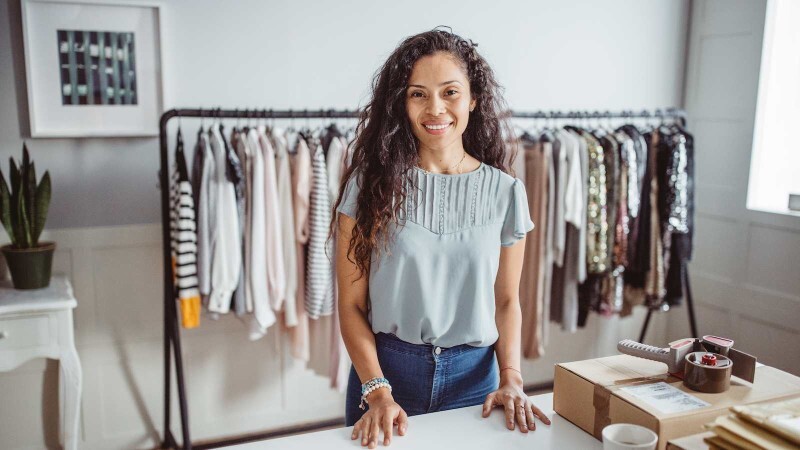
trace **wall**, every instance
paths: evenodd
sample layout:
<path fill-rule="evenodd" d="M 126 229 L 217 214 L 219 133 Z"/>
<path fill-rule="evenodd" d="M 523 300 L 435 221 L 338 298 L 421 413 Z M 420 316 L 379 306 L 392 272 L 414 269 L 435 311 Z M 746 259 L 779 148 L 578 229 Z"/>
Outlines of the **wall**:
<path fill-rule="evenodd" d="M 255 1 L 172 0 L 164 3 L 162 24 L 165 107 L 242 107 L 307 108 L 354 107 L 364 103 L 373 73 L 403 37 L 444 24 L 477 42 L 497 73 L 511 106 L 518 109 L 611 109 L 674 106 L 681 101 L 687 3 L 665 0 L 643 3 L 635 0 L 550 2 L 540 1 L 388 2 Z M 58 228 L 155 223 L 160 220 L 159 200 L 155 186 L 158 167 L 158 147 L 156 138 L 113 139 L 36 139 L 29 146 L 40 169 L 51 168 L 55 192 L 48 226 Z M 4 0 L 0 15 L 0 98 L 6 99 L 0 106 L 0 162 L 12 155 L 21 157 L 21 140 L 28 134 L 27 103 L 18 0 Z"/>
<path fill-rule="evenodd" d="M 797 274 L 797 262 L 800 258 L 800 218 L 748 210 L 746 202 L 766 5 L 766 1 L 740 1 L 702 0 L 693 2 L 685 103 L 696 144 L 697 199 L 696 210 L 695 258 L 690 266 L 700 334 L 716 334 L 733 338 L 738 348 L 758 356 L 762 362 L 800 374 L 800 346 L 789 344 L 800 341 L 800 278 Z M 689 335 L 686 316 L 671 316 L 668 335 L 675 339 Z"/>
<path fill-rule="evenodd" d="M 681 106 L 688 13 L 688 2 L 619 0 L 612 1 L 448 2 L 372 2 L 361 0 L 346 3 L 299 1 L 246 1 L 226 2 L 177 0 L 164 3 L 162 25 L 166 106 L 310 108 L 353 107 L 364 103 L 372 73 L 402 37 L 443 24 L 476 41 L 504 84 L 509 104 L 516 109 L 610 109 Z M 57 241 L 56 270 L 70 275 L 80 304 L 75 313 L 77 344 L 84 371 L 82 448 L 149 448 L 157 445 L 163 422 L 159 199 L 156 187 L 157 141 L 149 139 L 39 139 L 28 142 L 40 172 L 50 168 L 55 188 L 47 235 Z M 243 325 L 230 316 L 215 322 L 206 319 L 200 329 L 182 332 L 193 436 L 197 439 L 271 429 L 290 424 L 342 416 L 343 396 L 327 387 L 329 381 L 287 356 L 284 332 L 273 328 L 263 341 L 247 342 Z M 30 361 L 12 373 L 0 374 L 0 448 L 57 448 L 57 366 L 54 362 Z M 18 0 L 6 0 L 0 8 L 0 99 L 0 160 L 19 155 L 27 130 L 27 105 Z M 522 365 L 526 383 L 550 381 L 554 362 L 611 354 L 619 338 L 636 336 L 643 317 L 640 310 L 632 319 L 591 319 L 586 329 L 570 335 L 553 328 L 545 357 Z M 662 342 L 666 325 L 665 316 L 655 318 L 650 338 Z M 315 323 L 314 338 L 323 344 L 329 323 Z M 315 365 L 324 366 L 326 354 L 314 355 Z M 172 430 L 179 434 L 176 419 Z"/>

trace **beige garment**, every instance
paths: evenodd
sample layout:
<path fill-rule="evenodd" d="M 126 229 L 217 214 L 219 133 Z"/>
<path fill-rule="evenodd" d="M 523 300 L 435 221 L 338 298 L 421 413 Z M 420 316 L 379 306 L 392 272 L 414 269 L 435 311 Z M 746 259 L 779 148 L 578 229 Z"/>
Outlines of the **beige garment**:
<path fill-rule="evenodd" d="M 506 152 L 504 156 L 504 161 L 511 172 L 511 175 L 521 180 L 525 185 L 526 181 L 526 169 L 525 152 L 524 147 L 525 143 L 519 140 L 515 141 L 506 141 Z M 515 156 L 513 162 L 511 160 L 511 156 Z M 512 153 L 516 150 L 516 154 Z"/>
<path fill-rule="evenodd" d="M 284 130 L 273 128 L 268 136 L 273 141 L 276 154 L 276 168 L 278 196 L 281 225 L 281 237 L 283 244 L 284 267 L 286 275 L 285 294 L 283 312 L 286 326 L 292 327 L 297 325 L 297 310 L 296 306 L 297 298 L 297 252 L 295 234 L 293 199 L 293 188 L 291 174 L 290 156 L 288 152 L 288 141 Z"/>
<path fill-rule="evenodd" d="M 528 194 L 528 205 L 532 220 L 536 226 L 528 235 L 525 244 L 525 255 L 520 282 L 520 298 L 522 321 L 522 346 L 523 356 L 530 359 L 540 357 L 543 353 L 542 323 L 549 318 L 543 316 L 544 310 L 543 306 L 545 278 L 545 272 L 544 268 L 547 227 L 548 169 L 541 144 L 525 144 L 518 157 L 525 159 L 526 190 Z"/>
<path fill-rule="evenodd" d="M 296 250 L 297 260 L 297 299 L 305 299 L 305 246 L 308 240 L 309 230 L 308 215 L 310 200 L 311 166 L 310 153 L 304 140 L 299 136 L 295 154 L 291 156 L 290 160 L 292 172 L 292 185 Z M 310 341 L 308 317 L 305 311 L 304 301 L 296 301 L 297 325 L 287 329 L 291 345 L 291 352 L 293 357 L 307 362 L 310 358 Z"/>

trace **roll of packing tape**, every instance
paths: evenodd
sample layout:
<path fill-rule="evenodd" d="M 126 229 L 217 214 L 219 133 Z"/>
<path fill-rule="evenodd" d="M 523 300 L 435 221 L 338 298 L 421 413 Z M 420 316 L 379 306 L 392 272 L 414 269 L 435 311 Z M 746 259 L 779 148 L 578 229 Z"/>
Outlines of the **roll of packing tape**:
<path fill-rule="evenodd" d="M 684 384 L 691 389 L 701 392 L 708 393 L 718 393 L 726 391 L 730 386 L 730 380 L 732 372 L 733 363 L 728 357 L 718 354 L 707 352 L 693 352 L 686 355 L 685 359 L 684 378 Z"/>

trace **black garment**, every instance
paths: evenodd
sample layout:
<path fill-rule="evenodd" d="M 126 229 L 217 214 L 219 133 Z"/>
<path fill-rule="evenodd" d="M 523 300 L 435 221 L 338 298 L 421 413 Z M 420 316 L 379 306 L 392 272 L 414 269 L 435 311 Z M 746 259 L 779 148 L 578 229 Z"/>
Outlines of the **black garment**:
<path fill-rule="evenodd" d="M 590 310 L 599 310 L 599 302 L 601 298 L 602 285 L 602 281 L 606 274 L 587 274 L 586 280 L 579 285 L 578 294 L 579 303 L 578 306 L 578 320 L 577 325 L 581 328 L 585 327 Z"/>
<path fill-rule="evenodd" d="M 324 154 L 327 158 L 327 153 L 330 145 L 334 138 L 343 136 L 339 130 L 335 123 L 333 123 L 327 127 L 325 131 L 320 139 Z"/>
<path fill-rule="evenodd" d="M 644 288 L 646 274 L 650 268 L 651 216 L 651 204 L 650 199 L 653 170 L 650 158 L 653 153 L 652 148 L 653 132 L 646 132 L 642 134 L 647 145 L 641 162 L 646 165 L 640 189 L 641 195 L 639 217 L 632 229 L 628 247 L 635 247 L 633 254 L 629 254 L 629 264 L 623 275 L 626 285 L 637 288 Z"/>
<path fill-rule="evenodd" d="M 203 131 L 202 125 L 197 134 L 197 140 L 194 149 L 191 182 L 193 190 L 193 200 L 196 208 L 199 204 L 199 197 L 202 180 L 204 161 L 205 156 L 201 146 L 201 138 Z"/>
<path fill-rule="evenodd" d="M 694 166 L 693 137 L 683 130 L 675 129 L 671 139 L 672 147 L 668 149 L 667 164 L 672 164 L 679 151 L 677 144 L 683 139 L 685 148 L 687 181 L 685 188 L 687 213 L 686 221 L 687 229 L 684 233 L 671 229 L 670 242 L 670 251 L 665 283 L 666 291 L 664 301 L 671 306 L 677 306 L 682 303 L 684 283 L 683 275 L 687 269 L 687 263 L 692 257 L 694 221 Z M 679 192 L 670 193 L 666 188 L 667 193 L 665 197 L 666 209 L 670 208 L 669 204 Z M 664 224 L 661 229 L 669 229 L 669 225 Z"/>
<path fill-rule="evenodd" d="M 627 251 L 627 258 L 628 264 L 625 269 L 636 267 L 633 261 L 637 261 L 639 252 L 648 250 L 640 248 L 638 244 L 639 228 L 639 223 L 642 218 L 641 208 L 644 202 L 644 198 L 641 198 L 644 187 L 644 179 L 647 168 L 647 153 L 646 140 L 635 126 L 631 125 L 624 125 L 617 130 L 623 132 L 632 138 L 636 158 L 637 170 L 637 182 L 640 198 L 640 209 L 638 214 L 634 217 L 629 217 L 629 233 Z"/>

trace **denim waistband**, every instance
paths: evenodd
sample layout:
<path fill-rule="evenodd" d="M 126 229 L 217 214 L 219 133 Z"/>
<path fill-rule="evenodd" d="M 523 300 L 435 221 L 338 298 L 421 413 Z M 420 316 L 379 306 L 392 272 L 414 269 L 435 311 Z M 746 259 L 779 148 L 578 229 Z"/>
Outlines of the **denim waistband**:
<path fill-rule="evenodd" d="M 493 350 L 493 346 L 483 347 L 478 347 L 467 344 L 463 344 L 451 347 L 440 347 L 429 344 L 418 344 L 410 343 L 400 339 L 395 334 L 379 332 L 375 335 L 376 345 L 390 348 L 394 350 L 412 355 L 425 356 L 429 356 L 434 353 L 438 347 L 441 351 L 436 355 L 440 358 L 445 358 L 450 356 L 454 356 L 470 352 L 484 352 Z"/>

